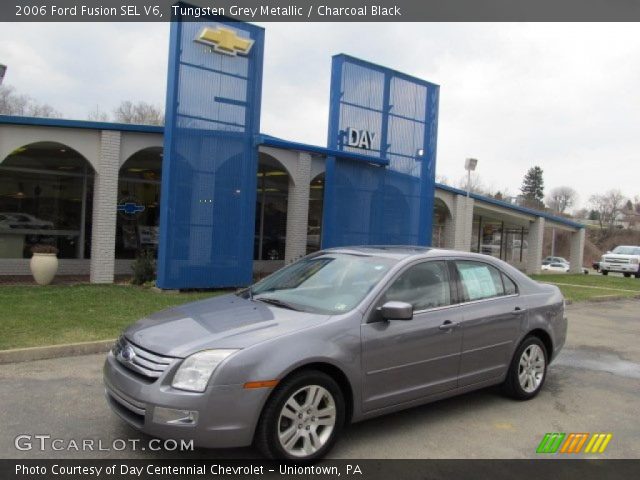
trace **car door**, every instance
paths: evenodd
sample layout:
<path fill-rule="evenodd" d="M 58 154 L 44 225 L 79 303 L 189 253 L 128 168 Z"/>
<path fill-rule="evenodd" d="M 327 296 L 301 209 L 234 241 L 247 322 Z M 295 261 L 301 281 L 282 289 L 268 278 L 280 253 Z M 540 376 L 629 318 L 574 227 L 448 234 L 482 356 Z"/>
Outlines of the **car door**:
<path fill-rule="evenodd" d="M 461 301 L 461 317 L 462 347 L 458 385 L 462 387 L 496 379 L 502 376 L 508 368 L 514 346 L 513 342 L 518 338 L 521 323 L 525 314 L 525 306 L 518 292 L 516 284 L 503 272 L 492 265 L 480 261 L 456 260 L 451 274 L 457 275 Z"/>
<path fill-rule="evenodd" d="M 366 412 L 404 403 L 456 388 L 462 338 L 457 317 L 457 307 L 453 305 L 449 271 L 446 261 L 427 261 L 411 265 L 398 275 L 374 304 L 372 311 L 361 328 L 363 381 L 363 410 Z M 412 320 L 383 320 L 376 308 L 391 300 L 406 302 L 413 304 L 414 312 Z"/>

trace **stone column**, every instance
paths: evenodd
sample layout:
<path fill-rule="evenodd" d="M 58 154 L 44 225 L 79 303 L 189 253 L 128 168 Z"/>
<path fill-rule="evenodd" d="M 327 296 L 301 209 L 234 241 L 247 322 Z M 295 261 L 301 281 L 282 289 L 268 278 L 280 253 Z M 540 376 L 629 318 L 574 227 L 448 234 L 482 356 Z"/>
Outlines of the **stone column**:
<path fill-rule="evenodd" d="M 306 254 L 307 240 L 308 214 L 311 176 L 311 157 L 308 153 L 300 152 L 298 155 L 298 160 L 295 167 L 291 173 L 289 180 L 289 186 L 287 212 L 286 238 L 285 255 L 285 264 L 289 264 L 298 259 Z"/>
<path fill-rule="evenodd" d="M 582 273 L 582 270 L 584 258 L 585 234 L 585 228 L 581 228 L 571 233 L 570 246 L 570 273 Z"/>
<path fill-rule="evenodd" d="M 545 223 L 543 216 L 538 218 L 530 224 L 527 239 L 528 245 L 526 269 L 526 274 L 539 274 L 541 271 L 542 253 Z"/>
<path fill-rule="evenodd" d="M 90 276 L 91 283 L 113 283 L 114 277 L 116 225 L 118 177 L 120 162 L 121 133 L 117 131 L 102 130 L 101 135 L 99 158 L 95 174 L 93 204 Z"/>
<path fill-rule="evenodd" d="M 445 221 L 445 247 L 462 251 L 470 251 L 471 243 L 473 217 L 474 199 L 460 195 L 455 195 L 453 202 L 453 211 L 451 212 L 452 218 Z"/>

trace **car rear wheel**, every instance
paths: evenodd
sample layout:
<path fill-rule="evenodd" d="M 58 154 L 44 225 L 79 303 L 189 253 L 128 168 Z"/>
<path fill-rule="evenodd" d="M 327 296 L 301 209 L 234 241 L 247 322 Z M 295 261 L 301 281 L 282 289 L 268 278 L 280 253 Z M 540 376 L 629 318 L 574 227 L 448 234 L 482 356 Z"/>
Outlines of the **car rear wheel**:
<path fill-rule="evenodd" d="M 546 378 L 547 364 L 547 354 L 546 349 L 542 341 L 537 336 L 530 336 L 525 338 L 516 351 L 514 355 L 505 381 L 503 387 L 506 394 L 511 397 L 520 400 L 527 400 L 533 398 L 538 394 L 542 387 Z"/>
<path fill-rule="evenodd" d="M 333 446 L 343 426 L 345 418 L 344 398 L 339 386 L 330 376 L 318 371 L 305 371 L 294 375 L 281 383 L 272 394 L 263 411 L 256 432 L 255 443 L 258 449 L 268 458 L 304 461 L 314 460 L 323 457 Z"/>

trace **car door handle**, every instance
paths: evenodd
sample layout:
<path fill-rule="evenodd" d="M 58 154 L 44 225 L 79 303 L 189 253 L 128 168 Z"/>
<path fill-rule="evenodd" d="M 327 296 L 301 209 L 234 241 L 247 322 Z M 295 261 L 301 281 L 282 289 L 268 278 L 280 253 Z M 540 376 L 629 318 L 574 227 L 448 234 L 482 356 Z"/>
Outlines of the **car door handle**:
<path fill-rule="evenodd" d="M 523 314 L 525 310 L 524 310 L 519 307 L 515 307 L 515 309 L 510 313 L 515 316 Z"/>
<path fill-rule="evenodd" d="M 452 322 L 448 320 L 441 324 L 438 328 L 440 329 L 438 330 L 448 331 L 452 330 L 458 327 L 460 323 L 454 322 Z"/>

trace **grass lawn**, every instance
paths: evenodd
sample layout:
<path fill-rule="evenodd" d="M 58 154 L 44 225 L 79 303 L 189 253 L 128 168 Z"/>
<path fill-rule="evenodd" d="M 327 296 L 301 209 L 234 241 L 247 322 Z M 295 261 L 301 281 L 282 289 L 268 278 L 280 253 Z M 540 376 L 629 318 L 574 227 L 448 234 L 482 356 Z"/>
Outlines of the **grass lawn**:
<path fill-rule="evenodd" d="M 198 292 L 173 294 L 162 294 L 147 288 L 124 285 L 56 285 L 47 287 L 33 286 L 0 286 L 0 350 L 5 349 L 69 343 L 116 338 L 125 327 L 140 318 L 153 312 L 176 305 L 213 296 L 224 292 Z M 640 279 L 617 276 L 557 274 L 533 275 L 534 280 L 558 285 L 567 299 L 576 302 L 588 300 L 596 297 L 619 296 L 632 297 L 640 295 Z"/>
<path fill-rule="evenodd" d="M 125 326 L 150 313 L 176 305 L 209 297 L 223 292 L 200 292 L 173 294 L 162 294 L 147 288 L 124 285 L 57 285 L 44 287 L 38 286 L 0 286 L 0 350 L 15 348 L 79 342 L 116 338 Z"/>
<path fill-rule="evenodd" d="M 616 296 L 633 297 L 640 295 L 640 279 L 628 278 L 611 274 L 604 276 L 600 274 L 542 274 L 540 275 L 533 275 L 532 278 L 538 281 L 557 285 L 567 299 L 576 302 L 588 300 L 598 297 Z"/>

